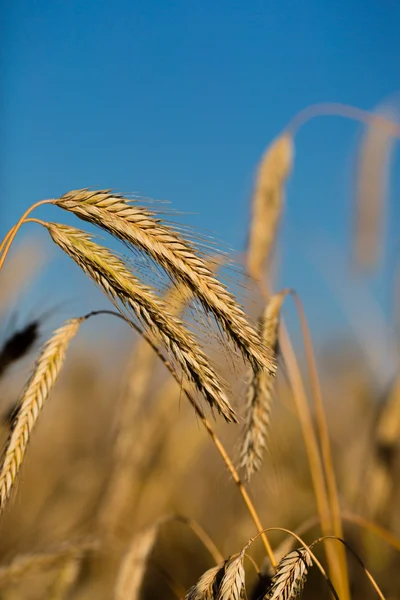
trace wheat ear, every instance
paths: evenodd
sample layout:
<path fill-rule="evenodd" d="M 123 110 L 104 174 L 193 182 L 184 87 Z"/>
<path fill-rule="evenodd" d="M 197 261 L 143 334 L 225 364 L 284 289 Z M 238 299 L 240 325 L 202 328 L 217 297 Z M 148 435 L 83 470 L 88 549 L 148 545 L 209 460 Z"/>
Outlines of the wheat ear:
<path fill-rule="evenodd" d="M 216 600 L 244 600 L 245 596 L 245 573 L 243 563 L 245 553 L 242 551 L 238 556 L 229 560 L 226 565 L 224 574 L 222 578 L 220 586 Z"/>
<path fill-rule="evenodd" d="M 64 544 L 55 551 L 46 553 L 21 555 L 14 558 L 10 564 L 5 566 L 0 567 L 0 586 L 3 587 L 34 572 L 43 572 L 57 567 L 72 559 L 86 554 L 96 549 L 98 544 L 93 541 L 84 541 L 74 544 Z"/>
<path fill-rule="evenodd" d="M 272 372 L 276 369 L 268 353 L 261 345 L 253 328 L 249 323 L 243 311 L 226 288 L 215 276 L 192 244 L 171 227 L 166 225 L 152 212 L 109 190 L 89 191 L 87 188 L 69 192 L 54 202 L 56 205 L 75 214 L 80 218 L 93 224 L 107 231 L 127 244 L 144 252 L 158 263 L 172 279 L 185 285 L 201 302 L 205 310 L 212 314 L 226 333 L 247 359 L 255 366 L 263 366 Z"/>
<path fill-rule="evenodd" d="M 236 416 L 226 397 L 218 377 L 192 334 L 183 325 L 180 320 L 173 316 L 164 302 L 134 276 L 123 261 L 109 250 L 93 242 L 88 234 L 72 227 L 53 223 L 42 223 L 47 227 L 54 242 L 81 267 L 84 272 L 99 286 L 121 312 L 121 305 L 138 319 L 147 330 L 160 341 L 166 350 L 173 355 L 184 372 L 193 382 L 212 408 L 216 409 L 228 421 L 236 421 Z"/>
<path fill-rule="evenodd" d="M 183 600 L 216 600 L 222 578 L 225 572 L 225 567 L 228 561 L 224 561 L 206 571 L 192 587 L 188 591 Z"/>
<path fill-rule="evenodd" d="M 275 380 L 266 370 L 257 368 L 250 373 L 251 380 L 247 390 L 246 420 L 240 458 L 240 466 L 245 469 L 246 477 L 249 480 L 253 474 L 260 469 L 266 447 L 273 391 Z M 259 321 L 259 335 L 265 345 L 273 349 L 275 357 L 277 353 L 277 347 L 280 311 L 287 291 L 283 291 L 271 296 Z"/>
<path fill-rule="evenodd" d="M 313 565 L 309 551 L 305 548 L 301 548 L 290 553 L 281 559 L 277 567 L 277 571 L 272 580 L 270 589 L 265 596 L 265 600 L 293 600 L 300 594 L 304 586 L 309 568 Z"/>
<path fill-rule="evenodd" d="M 164 518 L 160 520 L 140 534 L 135 536 L 131 542 L 123 558 L 117 577 L 114 594 L 114 600 L 138 600 L 146 570 L 146 566 L 155 543 L 160 525 L 164 522 Z"/>
<path fill-rule="evenodd" d="M 17 412 L 5 450 L 0 473 L 0 512 L 3 511 L 9 498 L 25 455 L 31 433 L 41 410 L 61 370 L 69 343 L 77 333 L 80 324 L 85 317 L 70 320 L 55 332 L 52 337 L 45 345 L 37 362 L 33 373 L 17 406 Z"/>
<path fill-rule="evenodd" d="M 256 280 L 262 280 L 264 267 L 270 256 L 275 239 L 281 213 L 283 207 L 284 185 L 292 167 L 293 155 L 293 141 L 291 136 L 284 134 L 273 141 L 266 151 L 259 165 L 252 202 L 252 213 L 249 236 L 247 259 L 247 266 L 249 274 Z"/>

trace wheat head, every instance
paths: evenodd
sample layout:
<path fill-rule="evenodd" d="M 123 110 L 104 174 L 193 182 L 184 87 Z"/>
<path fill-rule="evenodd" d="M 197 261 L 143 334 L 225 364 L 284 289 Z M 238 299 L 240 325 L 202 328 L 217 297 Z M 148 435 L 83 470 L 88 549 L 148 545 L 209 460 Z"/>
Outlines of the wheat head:
<path fill-rule="evenodd" d="M 247 259 L 247 268 L 249 273 L 254 279 L 262 280 L 264 267 L 270 256 L 275 239 L 279 221 L 283 206 L 284 186 L 292 167 L 293 155 L 293 140 L 287 133 L 279 137 L 268 147 L 261 160 L 258 170 L 252 202 L 252 212 L 249 235 Z"/>
<path fill-rule="evenodd" d="M 183 325 L 180 320 L 173 316 L 164 302 L 136 278 L 121 259 L 107 249 L 93 242 L 88 234 L 75 228 L 54 223 L 45 223 L 54 242 L 81 267 L 84 272 L 97 284 L 121 312 L 121 305 L 143 325 L 174 357 L 184 372 L 204 396 L 211 407 L 216 409 L 227 421 L 236 421 L 236 416 L 227 399 L 217 375 L 194 337 Z"/>
<path fill-rule="evenodd" d="M 294 551 L 282 558 L 278 565 L 276 573 L 272 580 L 270 589 L 265 596 L 265 600 L 293 600 L 300 594 L 304 586 L 308 572 L 309 567 L 313 566 L 310 554 L 307 549 L 302 548 Z"/>
<path fill-rule="evenodd" d="M 70 320 L 56 331 L 44 347 L 35 367 L 34 371 L 17 406 L 16 416 L 12 425 L 11 433 L 6 446 L 0 473 L 0 512 L 3 511 L 9 498 L 25 455 L 32 430 L 35 425 L 41 410 L 61 370 L 69 343 L 73 339 L 77 332 L 80 324 L 85 317 Z"/>
<path fill-rule="evenodd" d="M 58 206 L 75 214 L 80 218 L 104 229 L 130 246 L 141 250 L 157 262 L 173 280 L 187 286 L 192 294 L 199 299 L 206 311 L 212 314 L 225 332 L 246 358 L 255 366 L 263 366 L 273 373 L 275 366 L 268 353 L 261 345 L 253 328 L 249 323 L 242 309 L 225 287 L 213 274 L 206 262 L 193 245 L 174 229 L 166 225 L 152 212 L 123 197 L 108 190 L 91 191 L 86 188 L 69 192 L 53 202 Z"/>
<path fill-rule="evenodd" d="M 254 369 L 250 374 L 251 380 L 247 390 L 246 405 L 246 420 L 240 458 L 240 465 L 245 471 L 248 481 L 253 474 L 259 470 L 261 466 L 264 452 L 266 447 L 273 391 L 275 379 L 266 369 Z M 259 336 L 268 347 L 272 348 L 276 357 L 280 312 L 286 293 L 284 291 L 271 296 L 259 321 Z"/>

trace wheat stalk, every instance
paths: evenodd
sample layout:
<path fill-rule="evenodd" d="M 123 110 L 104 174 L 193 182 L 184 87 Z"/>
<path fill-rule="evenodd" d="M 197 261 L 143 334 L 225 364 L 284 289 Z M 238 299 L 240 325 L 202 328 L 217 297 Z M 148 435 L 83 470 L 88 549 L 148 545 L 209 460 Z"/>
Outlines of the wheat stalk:
<path fill-rule="evenodd" d="M 41 410 L 59 374 L 65 358 L 66 351 L 70 342 L 76 334 L 80 324 L 85 317 L 70 320 L 55 332 L 52 337 L 45 345 L 37 362 L 33 373 L 17 406 L 17 411 L 6 447 L 0 473 L 0 512 L 2 512 L 8 501 L 26 452 L 32 430 L 35 425 Z"/>
<path fill-rule="evenodd" d="M 293 155 L 293 141 L 291 136 L 284 134 L 273 141 L 264 154 L 259 165 L 252 202 L 252 213 L 249 236 L 247 259 L 247 266 L 249 274 L 256 280 L 262 280 L 264 267 L 270 256 L 275 239 L 283 204 L 284 185 L 292 167 Z"/>
<path fill-rule="evenodd" d="M 121 259 L 107 249 L 100 246 L 92 241 L 90 236 L 82 231 L 68 226 L 52 223 L 45 223 L 54 242 L 81 267 L 84 272 L 99 286 L 121 312 L 120 303 L 143 324 L 145 328 L 160 341 L 167 351 L 171 352 L 184 372 L 194 383 L 197 388 L 204 396 L 211 407 L 216 409 L 228 422 L 236 420 L 235 414 L 227 399 L 217 376 L 196 340 L 177 318 L 172 316 L 165 303 L 135 277 Z"/>
<path fill-rule="evenodd" d="M 53 202 L 60 207 L 74 213 L 80 218 L 104 229 L 130 246 L 141 250 L 157 262 L 173 280 L 184 284 L 200 300 L 206 311 L 210 312 L 246 358 L 255 366 L 262 366 L 274 373 L 275 366 L 266 349 L 261 346 L 255 331 L 250 325 L 243 311 L 223 284 L 215 277 L 205 261 L 196 250 L 193 245 L 171 227 L 167 226 L 152 212 L 108 190 L 92 191 L 82 189 L 69 192 Z"/>
<path fill-rule="evenodd" d="M 264 369 L 257 368 L 250 373 L 251 380 L 247 390 L 246 407 L 246 420 L 240 458 L 240 466 L 245 469 L 247 479 L 249 480 L 253 474 L 259 470 L 261 466 L 264 452 L 266 447 L 273 391 L 275 379 Z M 260 337 L 267 347 L 273 348 L 274 357 L 277 353 L 277 347 L 280 311 L 287 291 L 283 291 L 271 296 L 259 321 L 259 333 Z"/>
<path fill-rule="evenodd" d="M 292 600 L 298 596 L 302 590 L 304 586 L 308 572 L 308 568 L 312 566 L 312 561 L 309 551 L 304 548 L 293 551 L 282 558 L 278 565 L 277 571 L 272 580 L 270 588 L 264 598 L 270 600 Z"/>

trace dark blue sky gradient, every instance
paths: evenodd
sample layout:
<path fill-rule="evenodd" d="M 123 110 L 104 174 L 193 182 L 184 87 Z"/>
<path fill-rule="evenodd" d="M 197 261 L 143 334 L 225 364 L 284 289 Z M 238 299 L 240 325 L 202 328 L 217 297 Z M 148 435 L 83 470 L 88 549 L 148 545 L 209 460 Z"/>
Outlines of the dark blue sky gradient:
<path fill-rule="evenodd" d="M 254 168 L 264 148 L 297 111 L 314 102 L 337 101 L 371 109 L 400 88 L 400 3 L 393 0 L 289 1 L 216 2 L 116 0 L 112 1 L 2 0 L 1 55 L 0 235 L 4 234 L 32 202 L 80 187 L 110 187 L 170 201 L 177 210 L 188 212 L 185 222 L 215 232 L 217 237 L 240 251 L 244 248 Z M 352 190 L 356 150 L 362 129 L 358 124 L 335 118 L 318 118 L 306 125 L 297 136 L 295 169 L 288 188 L 287 207 L 281 236 L 284 247 L 281 283 L 297 288 L 305 300 L 312 326 L 318 331 L 335 331 L 343 325 L 338 308 L 307 255 L 318 247 L 318 259 L 324 261 L 324 238 L 335 245 L 339 270 L 348 259 Z M 372 285 L 375 295 L 386 311 L 389 305 L 389 270 L 393 268 L 393 254 L 397 243 L 399 208 L 391 211 L 388 266 Z M 76 270 L 57 254 L 57 268 L 50 269 L 45 284 L 57 282 L 58 299 L 63 297 L 59 276 L 60 268 L 69 294 L 80 296 L 75 286 L 82 281 Z M 54 209 L 44 209 L 37 215 L 73 222 Z M 391 186 L 398 189 L 398 178 L 394 173 Z"/>

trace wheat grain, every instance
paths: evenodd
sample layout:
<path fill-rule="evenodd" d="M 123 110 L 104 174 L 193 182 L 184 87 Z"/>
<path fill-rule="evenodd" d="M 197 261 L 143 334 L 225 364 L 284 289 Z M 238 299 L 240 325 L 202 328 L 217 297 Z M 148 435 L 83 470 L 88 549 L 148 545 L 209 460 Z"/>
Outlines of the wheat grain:
<path fill-rule="evenodd" d="M 191 587 L 185 596 L 184 600 L 216 600 L 221 581 L 224 574 L 227 561 L 225 561 L 208 570 L 201 576 L 194 586 Z"/>
<path fill-rule="evenodd" d="M 240 458 L 240 466 L 245 469 L 246 477 L 249 480 L 253 474 L 259 470 L 261 466 L 264 452 L 266 447 L 273 390 L 275 379 L 264 369 L 256 368 L 250 374 L 251 380 L 247 390 L 246 407 L 246 420 Z M 259 336 L 268 347 L 272 348 L 276 357 L 280 311 L 286 294 L 286 290 L 271 296 L 259 321 Z"/>
<path fill-rule="evenodd" d="M 227 399 L 217 375 L 198 344 L 187 328 L 175 317 L 170 312 L 164 302 L 134 276 L 123 261 L 113 253 L 93 242 L 90 236 L 82 231 L 68 226 L 47 222 L 46 226 L 54 242 L 79 265 L 82 269 L 106 294 L 115 305 L 121 310 L 119 302 L 145 326 L 163 345 L 166 350 L 172 353 L 186 375 L 191 379 L 210 405 L 218 411 L 228 421 L 236 421 L 236 416 Z"/>
<path fill-rule="evenodd" d="M 264 267 L 270 256 L 275 238 L 283 204 L 284 185 L 292 167 L 293 155 L 293 140 L 287 133 L 276 139 L 267 149 L 259 165 L 252 202 L 252 213 L 249 236 L 247 260 L 248 273 L 257 280 L 262 280 Z"/>
<path fill-rule="evenodd" d="M 109 190 L 91 191 L 83 189 L 69 192 L 54 202 L 59 206 L 72 212 L 82 219 L 104 229 L 130 246 L 140 249 L 157 262 L 173 280 L 179 282 L 188 287 L 193 295 L 199 299 L 206 311 L 210 312 L 246 358 L 255 366 L 263 366 L 273 373 L 275 366 L 268 353 L 260 344 L 255 331 L 250 325 L 243 311 L 223 284 L 215 277 L 205 261 L 196 250 L 193 245 L 172 228 L 162 223 L 154 213 L 126 200 L 123 196 L 113 193 Z"/>
<path fill-rule="evenodd" d="M 9 498 L 18 473 L 22 464 L 31 433 L 41 410 L 59 374 L 65 358 L 65 354 L 70 342 L 76 334 L 80 324 L 84 318 L 77 318 L 69 321 L 56 331 L 44 347 L 35 367 L 34 371 L 17 406 L 18 409 L 6 447 L 0 473 L 0 512 L 3 510 Z"/>
<path fill-rule="evenodd" d="M 245 597 L 245 574 L 243 565 L 244 555 L 244 550 L 237 557 L 229 560 L 226 566 L 217 597 L 217 600 L 243 600 Z"/>
<path fill-rule="evenodd" d="M 304 586 L 308 572 L 308 568 L 312 566 L 312 562 L 310 554 L 307 549 L 301 548 L 286 555 L 278 564 L 277 571 L 272 580 L 270 588 L 264 598 L 267 600 L 292 600 L 298 596 L 302 590 Z"/>

